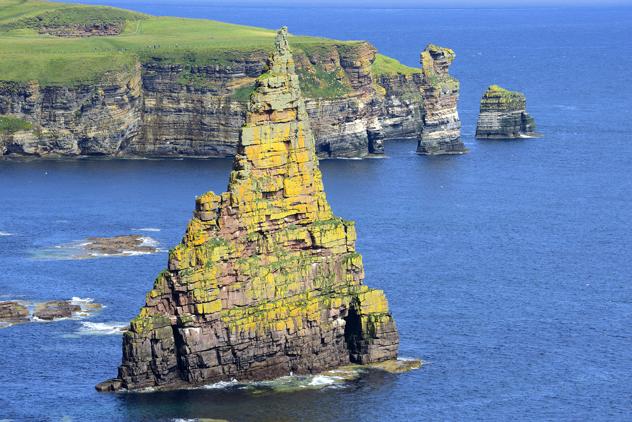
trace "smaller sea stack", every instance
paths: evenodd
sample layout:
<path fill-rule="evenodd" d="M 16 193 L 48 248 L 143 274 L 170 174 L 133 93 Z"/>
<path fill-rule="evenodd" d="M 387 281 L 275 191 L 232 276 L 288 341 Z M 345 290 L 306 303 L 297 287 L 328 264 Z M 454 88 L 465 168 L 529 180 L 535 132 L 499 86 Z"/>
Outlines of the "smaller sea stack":
<path fill-rule="evenodd" d="M 492 85 L 487 90 L 481 99 L 479 116 L 476 133 L 476 138 L 481 139 L 505 139 L 528 138 L 541 136 L 536 131 L 535 121 L 526 111 L 526 99 L 524 94 L 519 92 L 510 91 L 497 85 Z"/>
<path fill-rule="evenodd" d="M 418 142 L 417 153 L 427 155 L 460 154 L 468 152 L 460 138 L 461 123 L 458 115 L 457 106 L 459 94 L 459 81 L 448 73 L 449 67 L 456 57 L 454 51 L 448 48 L 440 47 L 430 43 L 421 54 L 421 62 L 423 75 L 421 88 L 424 105 L 422 120 L 422 129 Z"/>

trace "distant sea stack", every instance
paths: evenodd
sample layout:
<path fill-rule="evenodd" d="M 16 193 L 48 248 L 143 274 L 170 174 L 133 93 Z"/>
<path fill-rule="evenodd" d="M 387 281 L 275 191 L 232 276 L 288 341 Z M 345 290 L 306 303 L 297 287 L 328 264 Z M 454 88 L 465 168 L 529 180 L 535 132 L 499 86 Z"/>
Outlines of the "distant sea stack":
<path fill-rule="evenodd" d="M 158 276 L 144 306 L 123 337 L 123 359 L 117 378 L 97 385 L 99 391 L 131 390 L 149 387 L 168 388 L 212 383 L 224 380 L 261 380 L 285 375 L 314 373 L 351 363 L 375 363 L 397 358 L 399 339 L 384 293 L 362 284 L 364 273 L 361 256 L 355 251 L 356 232 L 353 223 L 334 216 L 326 199 L 315 150 L 315 144 L 288 44 L 287 33 L 285 27 L 277 33 L 275 50 L 268 62 L 268 71 L 259 77 L 250 99 L 246 121 L 242 129 L 227 191 L 219 195 L 209 192 L 197 198 L 195 211 L 182 240 L 169 254 L 168 268 Z"/>
<path fill-rule="evenodd" d="M 421 87 L 424 107 L 422 119 L 422 128 L 419 138 L 417 150 L 419 154 L 431 155 L 452 154 L 460 154 L 468 152 L 460 138 L 461 123 L 458 115 L 457 106 L 459 94 L 459 81 L 447 73 L 456 56 L 453 50 L 429 44 L 421 54 L 421 62 L 423 75 Z"/>
<path fill-rule="evenodd" d="M 487 90 L 481 99 L 479 116 L 476 133 L 476 138 L 481 139 L 508 139 L 538 137 L 540 134 L 536 132 L 535 120 L 526 112 L 526 99 L 524 94 L 507 90 L 497 85 L 492 85 Z"/>

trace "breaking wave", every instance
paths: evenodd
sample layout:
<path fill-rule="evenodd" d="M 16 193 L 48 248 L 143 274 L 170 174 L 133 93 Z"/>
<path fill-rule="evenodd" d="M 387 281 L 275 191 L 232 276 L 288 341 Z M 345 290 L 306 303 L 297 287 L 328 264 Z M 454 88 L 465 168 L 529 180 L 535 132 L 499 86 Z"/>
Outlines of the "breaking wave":
<path fill-rule="evenodd" d="M 128 328 L 127 324 L 116 322 L 82 322 L 77 334 L 84 335 L 120 335 Z"/>
<path fill-rule="evenodd" d="M 152 232 L 159 232 L 162 230 L 159 228 L 148 227 L 146 228 L 132 228 L 133 231 L 137 231 Z"/>

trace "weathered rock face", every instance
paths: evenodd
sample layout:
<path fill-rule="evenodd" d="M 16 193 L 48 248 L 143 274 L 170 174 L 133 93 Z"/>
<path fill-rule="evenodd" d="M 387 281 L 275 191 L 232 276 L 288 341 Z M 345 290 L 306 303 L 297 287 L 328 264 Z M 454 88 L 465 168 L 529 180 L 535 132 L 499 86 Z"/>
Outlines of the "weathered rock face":
<path fill-rule="evenodd" d="M 94 85 L 66 86 L 41 86 L 35 83 L 0 82 L 0 115 L 9 115 L 24 119 L 32 124 L 32 129 L 15 133 L 0 133 L 0 155 L 65 156 L 99 155 L 134 157 L 221 157 L 235 154 L 241 127 L 245 121 L 249 94 L 252 90 L 255 79 L 265 71 L 266 53 L 261 51 L 228 54 L 225 63 L 205 66 L 191 66 L 164 62 L 159 58 L 148 58 L 129 72 L 113 75 Z M 368 43 L 329 45 L 297 52 L 295 59 L 300 80 L 307 87 L 306 106 L 316 140 L 317 154 L 321 157 L 362 157 L 372 153 L 381 154 L 380 139 L 414 137 L 420 132 L 419 115 L 421 96 L 414 78 L 397 75 L 382 78 L 385 93 L 375 81 L 370 68 L 375 58 L 375 49 Z M 340 88 L 335 92 L 321 92 L 316 75 L 334 75 L 333 86 Z"/>
<path fill-rule="evenodd" d="M 457 105 L 459 94 L 459 82 L 448 73 L 449 67 L 455 58 L 455 53 L 450 49 L 430 44 L 421 54 L 421 62 L 423 74 L 422 91 L 424 110 L 422 121 L 422 129 L 417 148 L 418 153 L 428 155 L 451 154 L 461 154 L 467 151 L 460 138 L 460 131 L 461 125 L 457 109 Z"/>
<path fill-rule="evenodd" d="M 314 140 L 287 43 L 286 30 L 282 29 L 276 39 L 276 49 L 269 61 L 269 70 L 257 79 L 226 192 L 219 195 L 209 192 L 197 198 L 195 211 L 182 242 L 170 252 L 168 269 L 159 275 L 140 313 L 132 322 L 123 339 L 123 359 L 117 378 L 98 385 L 97 390 L 137 389 L 147 387 L 170 388 L 232 379 L 249 380 L 265 379 L 295 373 L 314 373 L 351 362 L 370 363 L 396 358 L 398 346 L 398 335 L 383 292 L 361 284 L 364 276 L 361 256 L 356 252 L 354 223 L 334 216 L 326 199 L 316 156 Z"/>
<path fill-rule="evenodd" d="M 383 116 L 380 120 L 382 128 L 381 132 L 386 139 L 406 139 L 404 138 L 415 139 L 420 135 L 422 130 L 422 118 L 424 107 L 421 94 L 423 79 L 421 74 L 405 75 L 397 74 L 395 75 L 381 75 L 378 80 L 378 85 L 384 89 Z"/>
<path fill-rule="evenodd" d="M 526 112 L 526 99 L 524 94 L 507 90 L 497 85 L 491 85 L 482 97 L 480 107 L 480 112 L 477 125 L 476 138 L 483 139 L 507 139 L 536 137 L 541 135 L 536 132 L 535 120 Z"/>
<path fill-rule="evenodd" d="M 81 155 L 116 155 L 126 144 L 138 136 L 141 126 L 142 111 L 141 90 L 141 74 L 139 65 L 129 73 L 113 75 L 96 86 L 63 87 L 59 86 L 42 87 L 37 83 L 23 84 L 11 82 L 0 82 L 0 114 L 20 117 L 32 123 L 32 130 L 11 133 L 0 133 L 0 155 L 12 154 L 41 156 L 54 155 L 70 156 Z"/>

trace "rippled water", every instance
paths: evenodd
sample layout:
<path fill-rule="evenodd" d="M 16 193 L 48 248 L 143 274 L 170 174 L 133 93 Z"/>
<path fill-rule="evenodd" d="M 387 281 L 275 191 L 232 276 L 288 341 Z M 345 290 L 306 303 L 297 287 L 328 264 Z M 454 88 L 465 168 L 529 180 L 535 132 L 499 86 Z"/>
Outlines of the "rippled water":
<path fill-rule="evenodd" d="M 573 419 L 629 419 L 632 404 L 632 290 L 631 165 L 631 88 L 632 48 L 628 39 L 632 21 L 630 10 L 421 10 L 277 9 L 273 10 L 204 8 L 183 3 L 172 6 L 143 2 L 139 9 L 276 27 L 289 22 L 291 31 L 345 38 L 369 39 L 383 51 L 413 65 L 423 44 L 431 41 L 455 48 L 458 58 L 453 71 L 462 81 L 461 113 L 468 156 L 428 158 L 414 155 L 415 142 L 403 141 L 387 143 L 387 159 L 321 162 L 327 194 L 337 215 L 357 220 L 359 250 L 364 256 L 368 285 L 385 289 L 401 334 L 401 355 L 427 360 L 423 368 L 401 376 L 372 372 L 341 387 L 281 393 L 268 389 L 215 388 L 163 393 L 96 394 L 94 384 L 114 375 L 121 356 L 119 335 L 81 335 L 87 330 L 106 332 L 124 324 L 137 312 L 155 276 L 166 265 L 166 254 L 70 261 L 34 260 L 31 251 L 96 236 L 146 232 L 167 248 L 179 241 L 194 205 L 194 196 L 208 190 L 224 190 L 231 160 L 137 161 L 0 162 L 0 297 L 30 300 L 89 297 L 107 307 L 90 320 L 21 325 L 0 330 L 0 418 L 147 420 L 204 417 L 224 418 L 233 421 L 368 421 L 436 419 Z M 528 106 L 545 138 L 511 142 L 478 142 L 473 139 L 477 100 L 490 82 L 527 92 Z"/>

